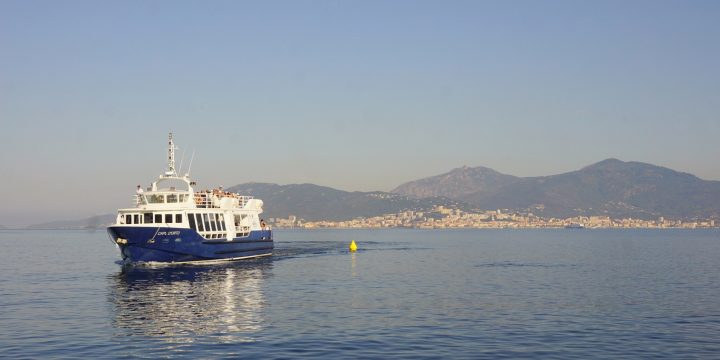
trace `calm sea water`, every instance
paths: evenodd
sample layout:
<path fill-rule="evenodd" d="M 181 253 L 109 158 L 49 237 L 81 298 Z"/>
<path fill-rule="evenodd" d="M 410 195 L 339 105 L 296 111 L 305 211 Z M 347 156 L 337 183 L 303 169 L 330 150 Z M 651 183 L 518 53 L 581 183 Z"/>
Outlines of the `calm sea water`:
<path fill-rule="evenodd" d="M 542 230 L 340 230 L 304 231 L 276 230 L 276 254 L 271 258 L 211 266 L 185 266 L 158 268 L 120 268 L 118 251 L 103 231 L 0 231 L 0 358 L 296 358 L 300 357 L 371 358 L 720 358 L 720 231 Z M 346 249 L 353 238 L 361 249 L 353 254 Z"/>

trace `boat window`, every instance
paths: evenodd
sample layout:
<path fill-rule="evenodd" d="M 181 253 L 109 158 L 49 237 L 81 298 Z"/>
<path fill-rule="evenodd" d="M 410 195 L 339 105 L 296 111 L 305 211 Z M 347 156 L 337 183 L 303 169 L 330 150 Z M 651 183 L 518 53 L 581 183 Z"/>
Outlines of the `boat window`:
<path fill-rule="evenodd" d="M 128 214 L 126 214 L 125 217 L 125 224 L 132 224 L 132 215 Z"/>
<path fill-rule="evenodd" d="M 162 223 L 162 214 L 155 214 L 154 220 L 156 220 L 153 222 L 158 223 Z"/>
<path fill-rule="evenodd" d="M 177 194 L 168 194 L 167 197 L 167 203 L 177 203 Z"/>
<path fill-rule="evenodd" d="M 156 194 L 154 194 L 149 197 L 148 198 L 148 202 L 152 204 L 157 203 L 164 203 L 164 195 Z"/>
<path fill-rule="evenodd" d="M 179 197 L 179 202 L 182 203 L 186 202 L 187 196 L 186 194 L 180 194 Z"/>
<path fill-rule="evenodd" d="M 195 230 L 197 230 L 195 219 L 195 214 L 188 214 L 188 219 L 190 227 L 191 228 Z"/>
<path fill-rule="evenodd" d="M 204 226 L 205 231 L 211 231 L 208 215 L 209 214 L 202 214 L 202 215 Z"/>
<path fill-rule="evenodd" d="M 219 227 L 221 231 L 226 231 L 225 223 L 223 214 L 218 214 Z"/>
<path fill-rule="evenodd" d="M 133 217 L 133 222 L 134 224 L 138 224 L 140 223 L 139 219 L 139 215 L 138 214 L 134 214 Z"/>
<path fill-rule="evenodd" d="M 172 214 L 165 214 L 165 223 L 172 223 L 173 218 Z"/>
<path fill-rule="evenodd" d="M 209 218 L 212 231 L 217 231 L 216 222 L 215 214 L 211 214 L 213 213 L 209 214 Z"/>
<path fill-rule="evenodd" d="M 144 217 L 143 222 L 147 224 L 148 223 L 153 223 L 153 214 L 151 213 L 144 213 L 143 215 Z"/>
<path fill-rule="evenodd" d="M 180 223 L 184 222 L 182 220 L 182 214 L 175 214 L 175 223 Z"/>
<path fill-rule="evenodd" d="M 204 222 L 203 224 L 202 214 L 196 214 L 196 216 L 198 228 L 201 231 L 205 231 Z"/>

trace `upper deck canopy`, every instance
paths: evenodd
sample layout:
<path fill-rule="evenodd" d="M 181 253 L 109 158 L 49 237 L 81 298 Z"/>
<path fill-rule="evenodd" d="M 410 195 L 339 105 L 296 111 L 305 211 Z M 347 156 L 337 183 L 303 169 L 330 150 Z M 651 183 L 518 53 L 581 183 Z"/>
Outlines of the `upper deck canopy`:
<path fill-rule="evenodd" d="M 175 147 L 171 132 L 168 138 L 168 169 L 145 191 L 139 191 L 135 198 L 135 207 L 150 210 L 176 210 L 194 208 L 213 208 L 232 209 L 245 208 L 250 203 L 252 209 L 262 211 L 262 201 L 248 196 L 242 196 L 238 194 L 226 192 L 221 189 L 195 191 L 193 187 L 196 183 L 190 179 L 189 173 L 179 177 L 175 167 Z"/>

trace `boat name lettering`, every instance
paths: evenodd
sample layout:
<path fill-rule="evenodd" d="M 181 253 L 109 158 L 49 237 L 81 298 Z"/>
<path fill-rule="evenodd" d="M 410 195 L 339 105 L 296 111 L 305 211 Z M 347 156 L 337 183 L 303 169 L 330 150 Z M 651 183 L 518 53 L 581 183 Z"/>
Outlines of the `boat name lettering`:
<path fill-rule="evenodd" d="M 166 231 L 168 232 L 163 231 L 162 232 L 158 232 L 157 235 L 171 235 L 169 236 L 176 235 L 180 235 L 180 231 Z"/>

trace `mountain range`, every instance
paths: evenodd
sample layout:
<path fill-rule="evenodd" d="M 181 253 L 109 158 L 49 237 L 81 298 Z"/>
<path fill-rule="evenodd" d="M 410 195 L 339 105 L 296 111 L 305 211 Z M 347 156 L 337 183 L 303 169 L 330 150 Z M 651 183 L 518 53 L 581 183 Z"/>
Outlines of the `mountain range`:
<path fill-rule="evenodd" d="M 442 174 L 404 183 L 390 192 L 350 192 L 312 184 L 299 184 L 281 185 L 269 183 L 246 183 L 233 186 L 227 190 L 257 197 L 265 202 L 265 218 L 286 218 L 292 215 L 309 221 L 324 220 L 336 221 L 407 211 L 427 211 L 437 206 L 460 209 L 465 211 L 505 209 L 531 213 L 539 216 L 564 218 L 581 215 L 601 215 L 619 218 L 653 219 L 661 216 L 677 219 L 720 219 L 720 181 L 705 181 L 693 175 L 646 163 L 607 159 L 575 171 L 550 176 L 520 177 L 504 174 L 485 167 L 461 167 Z M 75 221 L 64 221 L 39 224 L 28 227 L 33 229 L 64 228 L 94 228 L 103 227 L 114 219 L 114 215 L 108 214 Z"/>
<path fill-rule="evenodd" d="M 411 197 L 443 196 L 464 201 L 474 206 L 485 209 L 527 209 L 538 215 L 548 217 L 567 217 L 579 215 L 605 215 L 618 218 L 652 218 L 660 216 L 675 218 L 717 218 L 720 214 L 720 181 L 707 181 L 690 174 L 675 171 L 667 168 L 639 162 L 626 162 L 616 159 L 607 159 L 575 171 L 550 176 L 532 177 L 517 177 L 499 173 L 491 169 L 480 167 L 472 168 L 462 167 L 444 174 L 402 184 L 391 192 Z"/>
<path fill-rule="evenodd" d="M 344 220 L 353 218 L 374 216 L 406 210 L 423 211 L 438 205 L 466 210 L 484 210 L 507 209 L 513 211 L 529 212 L 542 217 L 565 217 L 598 215 L 622 218 L 654 219 L 661 216 L 679 219 L 720 218 L 720 181 L 705 181 L 693 175 L 646 163 L 607 159 L 578 170 L 551 176 L 521 177 L 503 174 L 486 167 L 461 167 L 443 174 L 404 183 L 390 192 L 350 192 L 309 184 L 282 185 L 262 183 L 247 183 L 234 186 L 230 190 L 264 199 L 267 217 L 285 217 L 292 215 L 309 220 Z"/>

